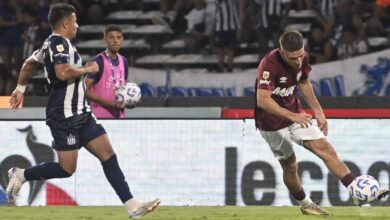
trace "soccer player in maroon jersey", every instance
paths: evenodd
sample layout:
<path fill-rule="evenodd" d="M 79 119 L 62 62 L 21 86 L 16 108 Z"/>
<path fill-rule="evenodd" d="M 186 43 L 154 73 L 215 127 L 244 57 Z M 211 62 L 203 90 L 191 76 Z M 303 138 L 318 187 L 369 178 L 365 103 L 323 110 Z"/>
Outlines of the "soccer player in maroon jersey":
<path fill-rule="evenodd" d="M 294 31 L 289 31 L 282 34 L 279 41 L 281 48 L 273 50 L 264 56 L 259 65 L 256 83 L 256 99 L 255 116 L 256 126 L 265 140 L 269 145 L 274 155 L 279 161 L 283 170 L 283 177 L 284 183 L 297 201 L 303 214 L 318 215 L 329 215 L 330 213 L 316 205 L 305 193 L 297 173 L 297 164 L 295 155 L 293 149 L 293 142 L 303 146 L 323 160 L 330 172 L 338 178 L 347 189 L 356 177 L 338 156 L 335 150 L 325 137 L 328 131 L 328 126 L 326 118 L 320 105 L 314 94 L 309 78 L 309 74 L 311 70 L 308 54 L 304 50 L 303 38 L 300 32 Z M 297 89 L 313 111 L 316 119 L 317 124 L 312 123 L 312 116 L 304 112 L 298 97 L 296 96 Z M 378 201 L 390 192 L 386 189 L 381 189 L 377 198 Z"/>

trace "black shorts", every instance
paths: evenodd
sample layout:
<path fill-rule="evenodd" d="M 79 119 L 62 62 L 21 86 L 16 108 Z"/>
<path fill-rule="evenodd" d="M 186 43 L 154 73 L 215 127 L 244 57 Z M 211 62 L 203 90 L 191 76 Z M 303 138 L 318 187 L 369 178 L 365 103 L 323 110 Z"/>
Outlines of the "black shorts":
<path fill-rule="evenodd" d="M 91 113 L 85 113 L 85 114 L 73 116 L 59 121 L 48 119 L 46 123 L 49 127 L 53 138 L 52 147 L 56 150 L 60 151 L 64 151 L 78 149 L 87 145 L 91 141 L 96 138 L 106 133 L 106 132 L 102 125 L 97 123 L 95 118 L 93 117 Z"/>
<path fill-rule="evenodd" d="M 236 31 L 219 31 L 215 33 L 215 47 L 220 48 L 233 48 L 237 47 L 238 42 L 236 36 Z"/>

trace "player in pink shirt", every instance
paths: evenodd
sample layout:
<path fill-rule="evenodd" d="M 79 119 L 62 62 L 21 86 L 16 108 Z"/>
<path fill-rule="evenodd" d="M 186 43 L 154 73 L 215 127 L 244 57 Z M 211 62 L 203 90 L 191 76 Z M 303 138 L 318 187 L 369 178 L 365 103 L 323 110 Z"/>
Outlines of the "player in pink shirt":
<path fill-rule="evenodd" d="M 323 160 L 330 172 L 340 180 L 347 189 L 356 177 L 339 157 L 331 144 L 327 141 L 326 137 L 328 130 L 328 126 L 326 118 L 318 101 L 314 94 L 312 86 L 309 79 L 309 75 L 311 68 L 308 60 L 308 55 L 304 50 L 303 38 L 300 32 L 294 31 L 287 31 L 280 38 L 280 48 L 273 50 L 264 56 L 259 65 L 256 83 L 256 99 L 255 116 L 256 126 L 265 140 L 269 145 L 274 155 L 279 161 L 283 170 L 283 179 L 285 184 L 293 196 L 297 201 L 303 214 L 316 215 L 330 215 L 330 213 L 316 205 L 304 192 L 300 179 L 297 172 L 298 169 L 295 154 L 293 150 L 293 142 L 303 146 Z M 311 122 L 312 116 L 304 112 L 299 99 L 296 94 L 298 89 L 303 97 L 315 114 L 316 124 Z M 389 193 L 388 189 L 383 189 L 378 192 L 377 200 L 381 199 Z"/>
<path fill-rule="evenodd" d="M 124 105 L 123 100 L 116 100 L 116 89 L 126 84 L 128 73 L 128 63 L 126 58 L 118 53 L 122 45 L 124 39 L 122 29 L 116 25 L 108 25 L 104 30 L 104 40 L 107 46 L 107 49 L 96 56 L 92 59 L 99 65 L 99 72 L 96 74 L 89 74 L 85 81 L 87 89 L 87 96 L 91 103 L 91 107 L 94 114 L 97 118 L 124 118 L 125 116 Z"/>

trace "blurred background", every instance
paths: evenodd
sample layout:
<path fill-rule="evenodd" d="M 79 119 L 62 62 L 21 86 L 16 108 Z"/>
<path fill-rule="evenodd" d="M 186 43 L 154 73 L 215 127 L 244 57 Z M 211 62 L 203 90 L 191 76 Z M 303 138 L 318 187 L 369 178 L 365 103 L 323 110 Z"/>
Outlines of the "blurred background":
<path fill-rule="evenodd" d="M 21 64 L 43 41 L 51 32 L 46 18 L 51 3 L 66 2 L 75 6 L 78 12 L 79 31 L 75 43 L 85 62 L 105 49 L 102 39 L 104 26 L 108 24 L 120 24 L 124 30 L 125 40 L 120 53 L 129 59 L 130 80 L 140 85 L 144 97 L 194 97 L 202 96 L 225 97 L 252 97 L 254 93 L 254 83 L 259 62 L 263 55 L 270 50 L 278 47 L 278 38 L 283 31 L 293 29 L 299 30 L 304 36 L 306 49 L 310 54 L 310 59 L 313 66 L 311 78 L 317 96 L 387 96 L 390 92 L 388 74 L 390 70 L 390 52 L 389 48 L 390 24 L 390 1 L 371 0 L 197 0 L 65 0 L 0 0 L 0 7 L 0 95 L 9 96 L 15 87 Z M 36 97 L 47 96 L 50 89 L 41 70 L 30 82 L 26 95 Z M 228 36 L 219 34 L 222 31 L 232 33 Z"/>
<path fill-rule="evenodd" d="M 75 5 L 78 12 L 79 31 L 74 42 L 85 63 L 104 49 L 103 28 L 108 24 L 119 24 L 123 28 L 125 39 L 120 53 L 129 59 L 129 80 L 138 84 L 142 91 L 142 101 L 136 108 L 126 110 L 127 120 L 102 120 L 117 151 L 127 177 L 138 194 L 149 200 L 158 195 L 168 205 L 294 205 L 283 183 L 280 167 L 254 126 L 253 116 L 254 98 L 254 86 L 259 62 L 266 52 L 278 47 L 278 39 L 283 30 L 298 29 L 304 36 L 306 50 L 310 53 L 312 68 L 310 79 L 330 124 L 329 140 L 356 174 L 370 174 L 379 180 L 382 186 L 390 186 L 390 169 L 388 155 L 388 142 L 390 110 L 390 0 L 86 0 L 0 0 L 0 106 L 7 109 L 9 96 L 15 88 L 19 70 L 24 59 L 37 49 L 51 32 L 46 18 L 51 3 L 65 2 Z M 52 155 L 50 132 L 45 124 L 45 108 L 50 87 L 41 69 L 28 83 L 23 110 L 0 109 L 0 128 L 0 139 L 5 147 L 0 147 L 0 186 L 5 190 L 8 168 L 20 164 L 27 166 L 40 163 L 42 155 Z M 75 175 L 67 180 L 55 180 L 24 188 L 18 205 L 119 205 L 114 193 L 92 164 L 99 162 L 81 149 L 82 162 L 78 168 L 84 178 Z M 297 148 L 300 173 L 307 190 L 320 205 L 352 205 L 352 200 L 318 158 L 301 148 Z M 0 204 L 6 204 L 4 190 L 0 189 Z M 373 205 L 390 205 L 390 198 L 382 202 Z M 94 188 L 83 181 L 92 181 Z M 228 37 L 220 32 L 230 33 Z"/>

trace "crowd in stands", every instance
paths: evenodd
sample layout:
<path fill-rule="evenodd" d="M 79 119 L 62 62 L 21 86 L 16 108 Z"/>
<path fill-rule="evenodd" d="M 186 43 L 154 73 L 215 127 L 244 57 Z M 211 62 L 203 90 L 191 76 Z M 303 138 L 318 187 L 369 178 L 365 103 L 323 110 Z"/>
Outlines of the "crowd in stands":
<path fill-rule="evenodd" d="M 295 23 L 310 23 L 308 32 L 302 31 L 306 40 L 306 50 L 310 52 L 310 59 L 313 64 L 348 58 L 374 51 L 376 48 L 370 45 L 368 39 L 374 37 L 390 38 L 390 0 L 162 0 L 158 1 L 136 0 L 0 0 L 0 50 L 1 56 L 0 75 L 0 95 L 9 95 L 15 86 L 17 73 L 24 59 L 40 46 L 42 42 L 50 33 L 50 28 L 47 21 L 47 16 L 50 4 L 61 2 L 66 2 L 75 6 L 78 11 L 78 21 L 80 25 L 91 24 L 108 24 L 106 17 L 112 12 L 124 10 L 160 10 L 158 14 L 151 19 L 152 23 L 168 26 L 174 32 L 172 39 L 182 39 L 187 53 L 216 54 L 219 63 L 214 72 L 233 72 L 233 61 L 238 49 L 249 45 L 255 45 L 259 60 L 269 50 L 278 46 L 278 39 L 281 33 Z M 291 17 L 293 11 L 304 12 L 311 12 L 310 16 Z M 150 8 L 146 6 L 146 2 L 154 2 L 156 6 Z M 384 47 L 389 47 L 389 41 Z"/>

